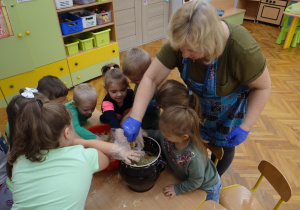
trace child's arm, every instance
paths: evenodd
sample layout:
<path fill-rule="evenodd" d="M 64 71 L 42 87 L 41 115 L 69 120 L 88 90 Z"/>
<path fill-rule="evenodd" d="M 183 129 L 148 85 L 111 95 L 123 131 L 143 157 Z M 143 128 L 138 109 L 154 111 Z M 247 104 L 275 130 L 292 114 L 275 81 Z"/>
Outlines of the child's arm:
<path fill-rule="evenodd" d="M 100 121 L 104 123 L 108 123 L 111 127 L 112 128 L 121 128 L 121 126 L 119 122 L 118 118 L 115 112 L 111 110 L 107 111 L 104 111 L 102 115 L 100 117 Z"/>
<path fill-rule="evenodd" d="M 100 117 L 100 121 L 106 123 L 107 123 L 113 128 L 121 128 L 121 126 L 119 122 L 119 120 L 115 112 L 114 108 L 114 104 L 110 101 L 104 99 L 102 103 L 101 110 L 102 108 L 102 113 L 103 113 Z"/>
<path fill-rule="evenodd" d="M 174 184 L 174 189 L 176 193 L 176 195 L 180 195 L 180 194 L 188 192 L 200 188 L 204 180 L 205 168 L 203 162 L 198 160 L 199 158 L 200 157 L 196 158 L 193 158 L 190 162 L 187 169 L 188 178 L 187 179 L 176 184 Z"/>
<path fill-rule="evenodd" d="M 128 149 L 120 145 L 106 142 L 97 140 L 92 140 L 86 141 L 82 139 L 75 139 L 73 145 L 82 145 L 86 148 L 94 148 L 104 154 L 115 158 L 116 159 L 124 160 L 127 163 L 131 163 L 130 159 L 131 160 L 136 160 L 141 154 L 141 152 Z M 102 160 L 103 156 L 99 155 L 99 164 Z"/>

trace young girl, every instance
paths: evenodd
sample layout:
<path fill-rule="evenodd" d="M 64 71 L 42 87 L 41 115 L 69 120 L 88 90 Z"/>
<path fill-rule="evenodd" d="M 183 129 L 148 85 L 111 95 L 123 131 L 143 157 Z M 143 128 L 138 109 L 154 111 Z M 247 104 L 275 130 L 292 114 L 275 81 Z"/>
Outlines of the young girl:
<path fill-rule="evenodd" d="M 87 141 L 80 139 L 74 141 L 75 132 L 73 128 L 70 113 L 64 105 L 51 101 L 45 103 L 38 99 L 33 99 L 29 101 L 20 109 L 19 116 L 16 122 L 15 133 L 13 139 L 13 145 L 8 160 L 8 176 L 11 180 L 13 197 L 14 201 L 13 208 L 18 209 L 84 209 L 85 202 L 90 186 L 93 173 L 101 170 L 107 167 L 109 163 L 109 158 L 105 155 L 117 155 L 126 161 L 135 157 L 138 152 L 132 152 L 130 149 L 126 150 L 117 145 L 96 140 Z"/>
<path fill-rule="evenodd" d="M 159 108 L 165 109 L 171 106 L 178 105 L 187 106 L 191 108 L 196 111 L 197 115 L 201 119 L 208 117 L 202 114 L 200 102 L 198 97 L 197 94 L 193 93 L 194 92 L 188 90 L 186 86 L 178 81 L 174 80 L 167 80 L 157 91 L 155 96 L 156 104 Z M 215 152 L 219 152 L 222 147 L 218 147 L 208 143 L 204 141 L 211 152 L 211 159 L 214 163 L 216 158 L 214 151 Z M 225 156 L 222 159 L 218 161 L 217 170 L 220 176 L 219 170 L 223 172 L 223 169 L 222 162 L 227 161 Z M 204 124 L 205 122 L 203 119 L 200 123 L 200 124 Z M 226 148 L 222 149 L 226 150 Z"/>
<path fill-rule="evenodd" d="M 8 139 L 9 145 L 11 149 L 12 147 L 12 141 L 14 133 L 15 127 L 15 122 L 17 118 L 19 115 L 19 111 L 26 103 L 34 98 L 42 100 L 43 102 L 48 101 L 47 97 L 40 93 L 35 89 L 31 88 L 26 88 L 24 89 L 20 89 L 19 91 L 20 95 L 18 95 L 12 98 L 12 99 L 9 103 L 6 109 L 7 117 L 8 117 L 8 121 L 5 132 Z"/>
<path fill-rule="evenodd" d="M 201 115 L 201 107 L 198 96 L 192 92 L 188 90 L 186 86 L 178 81 L 174 80 L 167 80 L 157 91 L 155 95 L 156 105 L 157 106 L 163 109 L 176 105 L 187 106 L 193 109 L 200 115 Z M 201 116 L 198 117 L 201 119 Z"/>
<path fill-rule="evenodd" d="M 168 164 L 181 179 L 181 182 L 165 187 L 163 191 L 165 195 L 173 199 L 176 194 L 177 195 L 198 189 L 206 190 L 207 196 L 206 200 L 213 200 L 219 203 L 219 195 L 221 187 L 220 177 L 219 176 L 213 162 L 207 157 L 207 152 L 202 142 L 199 131 L 199 118 L 194 110 L 185 106 L 174 106 L 166 108 L 160 117 L 159 126 L 161 131 L 147 131 L 148 135 L 161 142 L 163 152 L 167 160 Z"/>
<path fill-rule="evenodd" d="M 105 77 L 104 86 L 108 93 L 103 100 L 101 109 L 103 113 L 100 117 L 100 121 L 109 124 L 113 128 L 121 128 L 120 123 L 122 119 L 130 110 L 133 104 L 134 95 L 133 94 L 133 90 L 128 89 L 129 85 L 127 78 L 117 64 L 110 64 L 106 65 L 102 68 L 102 72 Z"/>

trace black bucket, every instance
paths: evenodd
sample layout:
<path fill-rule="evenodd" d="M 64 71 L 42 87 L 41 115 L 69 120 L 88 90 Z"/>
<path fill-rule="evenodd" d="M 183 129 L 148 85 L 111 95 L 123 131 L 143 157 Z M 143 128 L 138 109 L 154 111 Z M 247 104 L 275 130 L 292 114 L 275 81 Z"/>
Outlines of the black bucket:
<path fill-rule="evenodd" d="M 144 192 L 150 190 L 154 185 L 161 172 L 164 170 L 167 164 L 165 160 L 162 159 L 161 154 L 161 148 L 157 141 L 152 138 L 148 137 L 144 137 L 144 146 L 143 150 L 148 154 L 151 154 L 152 156 L 156 156 L 156 159 L 152 162 L 148 164 L 144 165 L 135 165 L 137 166 L 127 164 L 121 160 L 119 168 L 120 174 L 123 179 L 130 189 L 137 192 Z"/>

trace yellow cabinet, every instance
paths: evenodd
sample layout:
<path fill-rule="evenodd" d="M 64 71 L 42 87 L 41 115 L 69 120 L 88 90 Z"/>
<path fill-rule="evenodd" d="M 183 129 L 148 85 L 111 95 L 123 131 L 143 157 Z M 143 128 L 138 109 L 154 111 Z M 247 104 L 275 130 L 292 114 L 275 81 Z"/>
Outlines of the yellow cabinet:
<path fill-rule="evenodd" d="M 91 79 L 89 78 L 93 78 L 98 77 L 101 75 L 101 70 L 104 65 L 111 63 L 116 63 L 120 65 L 120 61 L 118 56 L 113 58 L 112 58 L 96 64 L 92 66 L 87 67 L 78 71 L 71 72 L 71 75 L 73 83 L 74 86 L 81 83 L 86 81 Z"/>
<path fill-rule="evenodd" d="M 68 79 L 64 78 L 63 83 L 65 79 L 66 85 L 70 87 L 72 86 L 68 64 L 66 59 L 59 61 L 48 65 L 37 68 L 35 70 L 14 76 L 6 79 L 0 80 L 0 86 L 2 89 L 5 98 L 6 98 L 7 102 L 9 102 L 14 95 L 18 93 L 21 88 L 30 87 L 36 87 L 38 83 L 39 79 L 47 75 L 52 75 L 60 78 L 65 76 L 70 79 Z"/>
<path fill-rule="evenodd" d="M 7 105 L 6 101 L 2 93 L 1 87 L 0 89 L 0 107 L 6 107 Z"/>
<path fill-rule="evenodd" d="M 103 47 L 97 48 L 93 50 L 84 52 L 80 54 L 67 58 L 70 70 L 71 73 L 79 70 L 96 64 L 112 58 L 115 57 L 119 56 L 119 54 L 118 43 L 114 43 Z"/>

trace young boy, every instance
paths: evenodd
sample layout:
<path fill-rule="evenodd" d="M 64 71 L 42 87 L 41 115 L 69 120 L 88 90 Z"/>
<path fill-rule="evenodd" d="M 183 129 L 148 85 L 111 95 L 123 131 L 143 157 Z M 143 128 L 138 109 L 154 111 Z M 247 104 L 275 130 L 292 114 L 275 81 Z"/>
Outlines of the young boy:
<path fill-rule="evenodd" d="M 37 88 L 38 92 L 39 92 L 45 95 L 49 100 L 53 100 L 59 103 L 65 104 L 67 95 L 68 94 L 68 90 L 65 84 L 57 77 L 49 75 L 48 75 L 46 76 L 45 76 L 39 80 Z"/>
<path fill-rule="evenodd" d="M 82 83 L 75 87 L 73 93 L 73 100 L 65 104 L 70 111 L 72 119 L 73 126 L 75 130 L 76 133 L 81 137 L 87 140 L 90 139 L 99 139 L 99 137 L 95 134 L 94 134 L 83 127 L 82 126 L 92 115 L 95 109 L 97 101 L 97 93 L 94 87 L 91 85 L 87 83 Z"/>
<path fill-rule="evenodd" d="M 135 84 L 134 93 L 135 94 L 137 90 L 139 84 L 142 79 L 144 74 L 150 65 L 151 63 L 151 57 L 148 52 L 140 48 L 135 47 L 130 49 L 125 53 L 122 66 L 124 74 L 129 78 L 131 82 Z M 158 125 L 159 111 L 155 104 L 155 100 L 153 99 L 149 104 L 147 108 L 146 112 L 142 121 L 142 126 L 140 126 L 144 129 L 158 129 Z"/>

